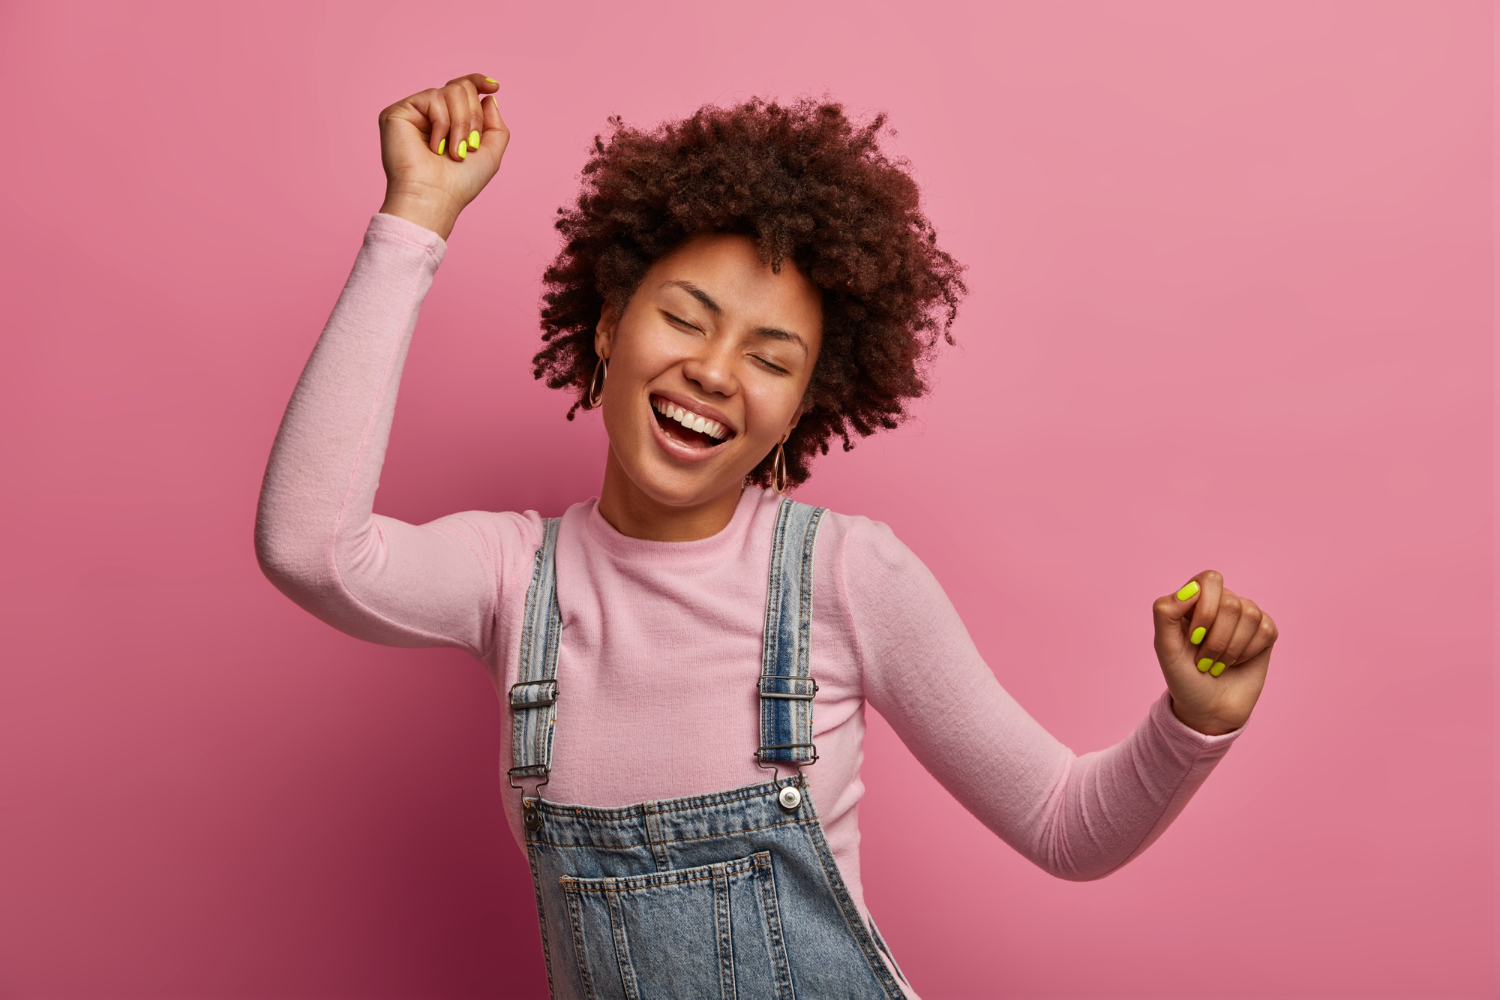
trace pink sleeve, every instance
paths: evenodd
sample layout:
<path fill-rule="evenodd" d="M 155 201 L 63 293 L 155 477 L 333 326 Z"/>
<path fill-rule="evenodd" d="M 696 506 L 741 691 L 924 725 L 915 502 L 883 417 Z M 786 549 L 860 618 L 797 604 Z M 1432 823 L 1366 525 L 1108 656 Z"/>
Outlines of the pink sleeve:
<path fill-rule="evenodd" d="M 1108 749 L 1076 755 L 1039 725 L 1001 686 L 979 654 L 947 596 L 925 565 L 881 523 L 851 517 L 841 546 L 842 578 L 853 631 L 859 645 L 867 700 L 889 723 L 924 766 L 971 812 L 1011 846 L 1051 874 L 1074 881 L 1102 878 L 1138 855 L 1165 830 L 1242 730 L 1211 738 L 1189 728 L 1173 715 L 1165 689 L 1130 736 Z"/>
<path fill-rule="evenodd" d="M 534 549 L 541 535 L 536 515 L 460 512 L 417 526 L 372 511 L 393 418 L 400 375 L 421 304 L 447 247 L 442 237 L 393 215 L 374 215 L 351 274 L 293 392 L 271 452 L 261 491 L 255 533 L 256 552 L 264 573 L 286 595 L 323 621 L 355 637 L 391 646 L 457 646 L 483 658 L 495 637 L 495 611 L 504 553 Z"/>

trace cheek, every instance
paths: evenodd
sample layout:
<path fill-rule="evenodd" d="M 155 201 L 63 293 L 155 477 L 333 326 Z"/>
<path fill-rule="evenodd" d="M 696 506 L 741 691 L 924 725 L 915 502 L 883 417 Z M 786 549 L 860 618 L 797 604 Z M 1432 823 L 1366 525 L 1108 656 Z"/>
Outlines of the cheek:
<path fill-rule="evenodd" d="M 756 392 L 747 393 L 748 437 L 768 448 L 781 439 L 787 425 L 795 414 L 802 398 L 802 389 L 798 383 L 762 386 Z"/>
<path fill-rule="evenodd" d="M 616 339 L 610 358 L 602 411 L 605 428 L 612 438 L 623 440 L 618 435 L 638 433 L 640 425 L 647 416 L 645 409 L 640 405 L 646 384 L 671 365 L 671 359 L 658 338 L 635 330 L 627 331 L 622 329 Z"/>
<path fill-rule="evenodd" d="M 620 369 L 621 382 L 643 383 L 655 377 L 668 368 L 677 360 L 673 353 L 671 340 L 659 331 L 647 327 L 643 328 L 622 329 L 616 339 L 610 363 L 612 375 L 617 365 Z"/>

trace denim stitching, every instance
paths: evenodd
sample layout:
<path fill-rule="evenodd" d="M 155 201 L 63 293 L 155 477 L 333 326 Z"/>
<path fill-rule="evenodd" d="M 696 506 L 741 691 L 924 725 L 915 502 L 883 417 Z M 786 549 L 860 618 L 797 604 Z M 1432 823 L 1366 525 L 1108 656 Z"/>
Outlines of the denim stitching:
<path fill-rule="evenodd" d="M 595 993 L 588 967 L 586 945 L 583 933 L 583 920 L 578 898 L 568 890 L 565 880 L 562 886 L 572 925 L 576 964 L 585 995 L 585 1000 L 595 1000 Z"/>
<path fill-rule="evenodd" d="M 539 924 L 540 935 L 547 975 L 549 996 L 555 996 L 556 992 L 553 980 L 552 961 L 547 935 L 545 914 L 534 848 L 528 844 L 527 849 L 528 860 L 531 871 Z"/>

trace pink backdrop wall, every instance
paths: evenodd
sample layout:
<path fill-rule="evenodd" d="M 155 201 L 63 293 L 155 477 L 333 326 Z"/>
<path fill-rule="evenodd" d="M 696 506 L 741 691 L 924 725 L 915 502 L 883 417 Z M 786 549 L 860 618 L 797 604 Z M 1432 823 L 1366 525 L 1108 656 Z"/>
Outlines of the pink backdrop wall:
<path fill-rule="evenodd" d="M 4 649 L 0 688 L 0 995 L 533 996 L 545 990 L 527 873 L 498 808 L 498 702 L 483 672 L 460 652 L 384 649 L 340 635 L 285 600 L 257 572 L 251 533 L 258 483 L 280 414 L 383 192 L 374 114 L 405 94 L 475 69 L 497 77 L 515 137 L 499 179 L 459 222 L 412 348 L 377 510 L 415 522 L 471 507 L 557 511 L 598 489 L 604 437 L 596 420 L 564 423 L 565 402 L 530 379 L 540 269 L 554 250 L 553 210 L 573 192 L 586 143 L 610 113 L 649 123 L 710 101 L 829 92 L 857 110 L 888 109 L 946 245 L 963 261 L 973 290 L 928 400 L 908 427 L 824 460 L 801 497 L 887 521 L 942 580 L 1002 682 L 1052 731 L 1080 752 L 1121 739 L 1163 685 L 1151 648 L 1150 601 L 1206 567 L 1268 608 L 1283 631 L 1268 687 L 1245 737 L 1158 845 L 1106 881 L 1072 885 L 1035 871 L 952 802 L 877 719 L 869 741 L 863 821 L 866 894 L 898 956 L 925 997 L 1490 996 L 1494 993 L 1492 9 L 1485 2 L 1152 2 L 1110 3 L 104 5 L 0 4 L 0 91 L 9 107 L 0 178 L 0 427 Z"/>

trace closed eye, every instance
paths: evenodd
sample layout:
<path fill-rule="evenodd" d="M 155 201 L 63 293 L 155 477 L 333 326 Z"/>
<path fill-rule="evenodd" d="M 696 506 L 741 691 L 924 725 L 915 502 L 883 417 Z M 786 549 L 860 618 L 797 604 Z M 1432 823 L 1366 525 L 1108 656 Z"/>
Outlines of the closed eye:
<path fill-rule="evenodd" d="M 765 358 L 758 356 L 753 356 L 769 369 L 780 374 L 790 374 L 789 370 L 778 365 Z"/>
<path fill-rule="evenodd" d="M 662 314 L 672 323 L 700 332 L 702 332 L 700 328 L 693 324 L 664 310 L 661 310 Z"/>

